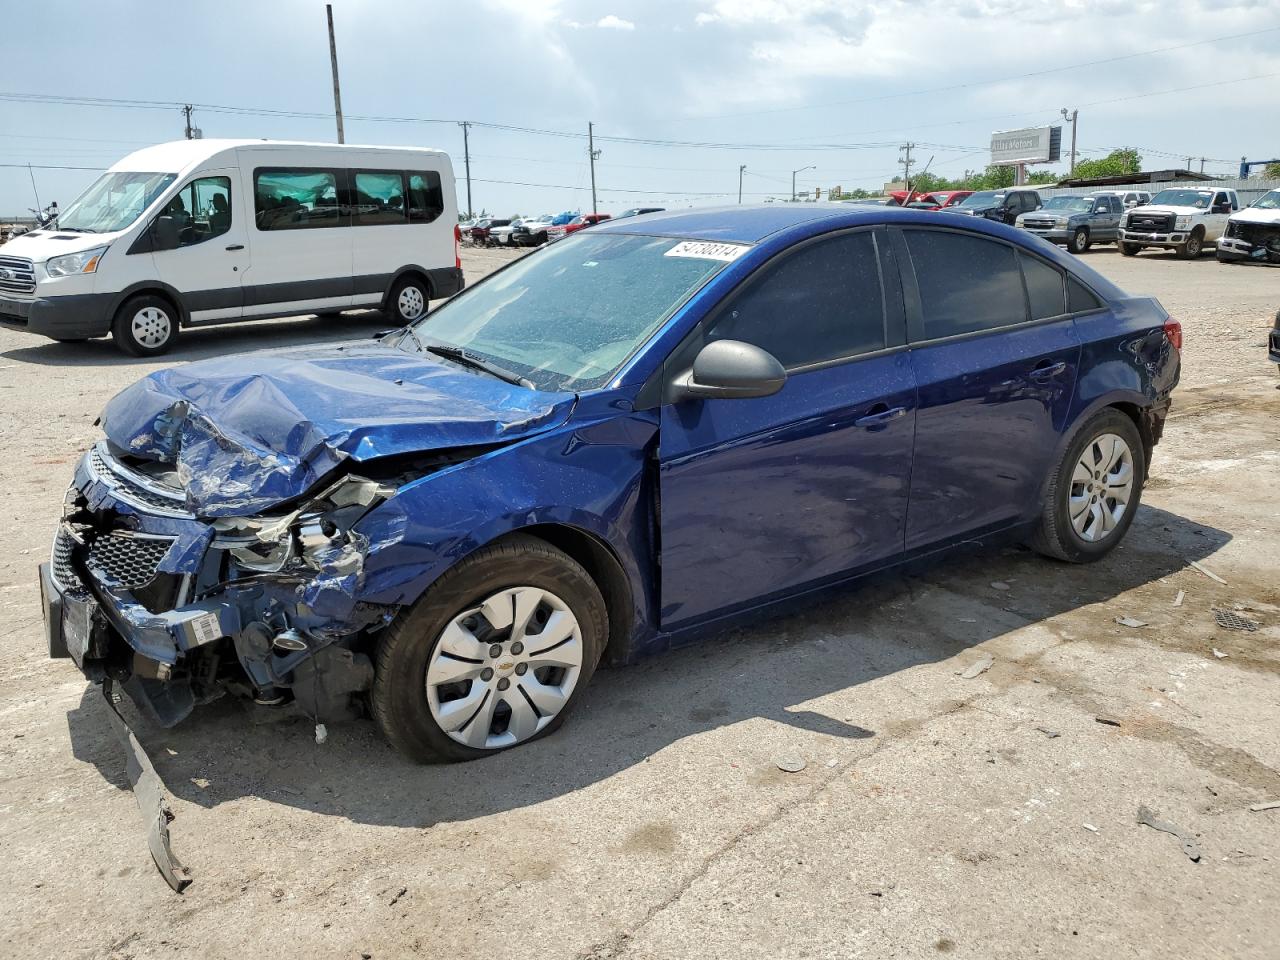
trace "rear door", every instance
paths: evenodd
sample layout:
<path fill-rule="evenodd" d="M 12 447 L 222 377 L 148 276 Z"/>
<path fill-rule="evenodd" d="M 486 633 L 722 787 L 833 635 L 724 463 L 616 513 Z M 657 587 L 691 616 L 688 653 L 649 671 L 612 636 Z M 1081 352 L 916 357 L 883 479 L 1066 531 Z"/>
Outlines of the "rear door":
<path fill-rule="evenodd" d="M 1041 485 L 1066 422 L 1081 352 L 1073 321 L 1067 312 L 1064 271 L 1015 246 L 993 238 L 943 229 L 910 229 L 894 232 L 900 254 L 913 368 L 918 386 L 918 410 L 906 542 L 908 552 L 961 539 L 1026 518 L 1038 508 Z"/>
<path fill-rule="evenodd" d="M 680 399 L 661 408 L 659 457 L 662 626 L 667 628 L 758 602 L 807 584 L 893 560 L 903 549 L 915 414 L 915 385 L 905 345 L 905 330 L 896 273 L 881 270 L 885 234 L 862 230 L 817 237 L 775 258 L 734 293 L 670 358 L 668 371 L 683 372 L 704 343 L 717 339 L 745 340 L 771 352 L 789 369 L 786 385 L 774 396 L 749 399 Z"/>
<path fill-rule="evenodd" d="M 1095 211 L 1092 217 L 1091 235 L 1094 240 L 1101 241 L 1115 240 L 1118 234 L 1119 220 L 1124 208 L 1120 198 L 1113 195 L 1097 197 L 1095 203 Z"/>

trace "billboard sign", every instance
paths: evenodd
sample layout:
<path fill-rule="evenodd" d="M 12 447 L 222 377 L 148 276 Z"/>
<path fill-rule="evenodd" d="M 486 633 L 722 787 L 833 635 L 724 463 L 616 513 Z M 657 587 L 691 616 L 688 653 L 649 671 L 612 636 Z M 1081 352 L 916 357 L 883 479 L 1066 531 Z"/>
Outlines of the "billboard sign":
<path fill-rule="evenodd" d="M 1010 165 L 1022 163 L 1046 163 L 1060 161 L 1062 126 L 1047 126 L 1007 131 L 993 132 L 991 139 L 991 164 L 996 165 Z"/>

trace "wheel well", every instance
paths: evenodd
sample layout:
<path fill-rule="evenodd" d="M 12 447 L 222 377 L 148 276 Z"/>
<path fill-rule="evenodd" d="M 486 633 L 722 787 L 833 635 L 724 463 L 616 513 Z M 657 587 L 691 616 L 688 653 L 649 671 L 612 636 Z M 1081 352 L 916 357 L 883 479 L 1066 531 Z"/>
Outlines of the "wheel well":
<path fill-rule="evenodd" d="M 536 537 L 564 552 L 584 568 L 599 588 L 605 603 L 610 625 L 604 653 L 604 660 L 616 662 L 625 658 L 628 652 L 634 609 L 631 587 L 620 563 L 610 547 L 598 538 L 580 529 L 556 524 L 542 524 L 525 527 L 513 532 Z"/>
<path fill-rule="evenodd" d="M 1119 402 L 1111 406 L 1123 413 L 1132 420 L 1138 432 L 1144 447 L 1143 453 L 1145 462 L 1149 467 L 1155 443 L 1148 418 L 1144 416 L 1142 408 L 1136 404 L 1124 402 Z"/>
<path fill-rule="evenodd" d="M 179 325 L 185 325 L 188 318 L 186 312 L 183 307 L 169 291 L 158 287 L 153 288 L 149 287 L 141 289 L 130 291 L 117 305 L 111 316 L 112 325 L 121 314 L 125 307 L 135 299 L 147 296 L 153 296 L 163 300 L 174 310 Z"/>
<path fill-rule="evenodd" d="M 1205 228 L 1203 224 L 1195 226 L 1191 231 L 1192 235 L 1197 236 L 1203 239 L 1205 232 Z"/>
<path fill-rule="evenodd" d="M 384 308 L 389 307 L 392 294 L 398 284 L 403 280 L 410 277 L 420 280 L 425 287 L 428 295 L 428 300 L 432 299 L 433 289 L 430 278 L 421 271 L 416 269 L 406 269 L 395 275 L 388 287 L 383 302 Z"/>

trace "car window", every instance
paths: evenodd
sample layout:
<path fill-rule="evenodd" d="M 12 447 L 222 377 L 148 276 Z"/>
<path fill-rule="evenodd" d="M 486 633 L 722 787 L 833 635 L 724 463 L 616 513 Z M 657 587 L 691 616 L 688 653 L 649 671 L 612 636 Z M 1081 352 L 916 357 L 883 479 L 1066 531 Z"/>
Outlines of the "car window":
<path fill-rule="evenodd" d="M 925 339 L 934 339 L 1016 324 L 1028 320 L 1027 305 L 1015 252 L 1011 246 L 974 236 L 942 231 L 908 230 L 904 232 L 914 269 L 922 306 Z"/>
<path fill-rule="evenodd" d="M 1064 315 L 1067 312 L 1063 273 L 1056 268 L 1034 257 L 1024 254 L 1019 255 L 1026 286 L 1030 308 L 1030 315 L 1033 320 Z"/>
<path fill-rule="evenodd" d="M 400 224 L 406 222 L 406 215 L 403 176 L 397 171 L 359 172 L 354 173 L 353 223 L 360 225 Z"/>
<path fill-rule="evenodd" d="M 229 232 L 232 223 L 231 192 L 231 179 L 222 175 L 196 179 L 185 185 L 165 206 L 157 217 L 157 230 L 164 231 L 170 239 L 160 245 L 164 250 L 195 245 Z"/>
<path fill-rule="evenodd" d="M 418 172 L 409 171 L 407 175 L 408 179 L 408 209 L 410 223 L 426 223 L 436 220 L 444 211 L 444 204 L 441 178 L 439 173 L 434 171 Z"/>
<path fill-rule="evenodd" d="M 265 231 L 275 230 L 341 226 L 347 223 L 347 212 L 339 205 L 337 176 L 334 171 L 302 169 L 258 169 L 255 174 L 255 212 L 258 229 Z"/>
<path fill-rule="evenodd" d="M 1072 276 L 1068 276 L 1067 281 L 1068 307 L 1069 312 L 1074 313 L 1083 312 L 1101 308 L 1103 305 L 1102 301 L 1080 282 Z"/>
<path fill-rule="evenodd" d="M 881 349 L 886 346 L 884 306 L 874 238 L 868 231 L 830 237 L 805 246 L 768 266 L 737 295 L 709 330 L 707 340 L 733 339 L 751 343 L 773 354 L 785 367 L 792 368 Z"/>

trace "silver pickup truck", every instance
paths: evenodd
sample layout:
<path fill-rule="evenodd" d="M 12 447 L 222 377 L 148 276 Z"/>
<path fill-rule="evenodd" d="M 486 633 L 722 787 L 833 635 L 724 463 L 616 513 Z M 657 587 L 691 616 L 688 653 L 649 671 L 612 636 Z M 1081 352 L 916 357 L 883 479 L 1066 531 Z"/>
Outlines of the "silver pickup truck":
<path fill-rule="evenodd" d="M 1122 199 L 1115 194 L 1100 194 L 1080 196 L 1056 196 L 1047 200 L 1041 209 L 1017 216 L 1015 225 L 1054 243 L 1066 244 L 1073 253 L 1084 253 L 1094 242 L 1112 242 L 1116 240 L 1121 217 L 1125 209 Z"/>

